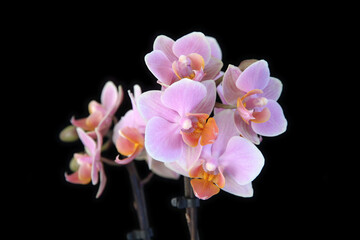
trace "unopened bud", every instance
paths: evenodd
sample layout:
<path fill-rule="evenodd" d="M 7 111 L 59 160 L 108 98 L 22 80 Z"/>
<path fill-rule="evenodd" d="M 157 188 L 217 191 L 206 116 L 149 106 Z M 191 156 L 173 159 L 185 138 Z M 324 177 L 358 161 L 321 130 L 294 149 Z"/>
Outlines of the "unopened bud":
<path fill-rule="evenodd" d="M 258 61 L 257 59 L 248 59 L 244 60 L 240 63 L 239 67 L 241 71 L 243 71 L 249 66 L 254 63 Z"/>
<path fill-rule="evenodd" d="M 76 172 L 78 170 L 79 166 L 79 165 L 76 158 L 74 157 L 73 157 L 70 162 L 69 167 L 72 172 Z"/>
<path fill-rule="evenodd" d="M 76 127 L 72 125 L 69 125 L 60 132 L 59 137 L 61 141 L 66 142 L 73 142 L 78 140 L 79 139 L 76 131 Z"/>

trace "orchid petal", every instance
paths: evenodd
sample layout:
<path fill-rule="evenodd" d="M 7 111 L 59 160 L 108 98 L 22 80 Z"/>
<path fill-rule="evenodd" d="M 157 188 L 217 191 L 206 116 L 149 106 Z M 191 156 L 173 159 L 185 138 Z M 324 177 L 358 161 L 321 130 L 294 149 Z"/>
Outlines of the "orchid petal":
<path fill-rule="evenodd" d="M 201 55 L 203 57 L 205 64 L 207 64 L 211 56 L 211 50 L 210 45 L 207 40 L 204 34 L 199 32 L 194 32 L 184 36 L 177 40 L 176 41 L 173 46 L 173 51 L 176 56 L 179 57 L 182 55 L 188 55 L 192 53 L 197 53 Z"/>
<path fill-rule="evenodd" d="M 164 92 L 161 98 L 162 103 L 171 109 L 179 113 L 180 116 L 184 116 L 188 113 L 193 112 L 192 110 L 206 97 L 207 91 L 205 86 L 199 82 L 193 81 L 189 79 L 183 79 L 173 84 L 168 88 Z"/>
<path fill-rule="evenodd" d="M 202 79 L 202 81 L 207 80 L 214 80 L 219 73 L 222 67 L 223 67 L 223 63 L 220 59 L 213 57 L 211 57 L 209 61 L 206 65 L 204 69 L 205 76 Z"/>
<path fill-rule="evenodd" d="M 182 151 L 179 160 L 177 161 L 182 168 L 185 169 L 186 173 L 188 173 L 189 169 L 191 169 L 198 161 L 203 148 L 204 147 L 199 144 L 195 147 L 191 147 L 187 145 L 184 143 L 182 147 Z"/>
<path fill-rule="evenodd" d="M 241 74 L 237 80 L 236 83 L 237 88 L 243 91 L 248 92 L 254 89 L 262 89 L 266 87 L 269 81 L 270 76 L 270 72 L 268 67 L 268 63 L 264 60 L 260 60 L 252 64 L 245 69 Z"/>
<path fill-rule="evenodd" d="M 95 130 L 95 132 L 97 141 L 96 144 L 96 148 L 93 158 L 91 174 L 92 184 L 95 185 L 98 183 L 98 176 L 99 168 L 101 164 L 100 160 L 101 158 L 101 153 L 102 141 L 103 139 L 97 127 Z"/>
<path fill-rule="evenodd" d="M 286 131 L 287 125 L 287 121 L 284 115 L 283 111 L 281 107 L 276 101 L 269 99 L 267 104 L 266 106 L 269 110 L 271 113 L 269 120 L 263 123 L 252 123 L 252 127 L 255 132 L 263 136 L 268 136 L 270 137 L 279 135 Z"/>
<path fill-rule="evenodd" d="M 91 178 L 84 180 L 85 179 L 80 180 L 79 178 L 79 174 L 78 171 L 77 171 L 73 173 L 69 175 L 70 174 L 65 173 L 65 177 L 66 181 L 74 184 L 82 184 L 84 185 L 90 183 L 91 179 Z"/>
<path fill-rule="evenodd" d="M 253 117 L 256 119 L 250 120 L 254 123 L 262 123 L 266 122 L 270 119 L 271 115 L 271 112 L 270 111 L 266 106 L 262 111 L 258 112 L 254 112 L 253 115 Z"/>
<path fill-rule="evenodd" d="M 90 156 L 95 156 L 96 148 L 96 144 L 94 140 L 80 128 L 77 128 L 77 132 L 79 137 L 81 141 L 85 147 L 85 148 Z"/>
<path fill-rule="evenodd" d="M 224 74 L 223 79 L 222 85 L 223 87 L 223 94 L 224 98 L 228 104 L 230 104 L 235 105 L 238 98 L 239 97 L 245 94 L 245 92 L 241 91 L 236 85 L 236 81 L 239 77 L 241 74 L 241 70 L 233 65 L 229 65 L 227 69 Z"/>
<path fill-rule="evenodd" d="M 159 116 L 171 122 L 176 122 L 179 118 L 179 114 L 175 111 L 171 109 L 170 109 L 162 103 L 161 98 L 162 92 L 160 91 L 147 91 L 140 95 L 137 101 L 138 110 L 144 119 L 149 120 L 153 117 Z"/>
<path fill-rule="evenodd" d="M 201 134 L 200 144 L 203 146 L 209 144 L 213 144 L 217 138 L 219 131 L 218 127 L 214 118 L 209 118 L 205 125 L 203 130 Z"/>
<path fill-rule="evenodd" d="M 74 157 L 79 165 L 83 164 L 84 163 L 92 164 L 92 159 L 89 155 L 85 154 L 82 154 L 76 153 L 75 152 Z"/>
<path fill-rule="evenodd" d="M 72 125 L 74 125 L 76 127 L 82 128 L 83 130 L 88 131 L 92 130 L 92 128 L 86 124 L 87 120 L 87 118 L 75 119 L 75 117 L 73 116 L 70 121 Z"/>
<path fill-rule="evenodd" d="M 174 54 L 172 50 L 173 44 L 174 44 L 174 40 L 166 36 L 162 35 L 161 35 L 157 37 L 154 42 L 153 47 L 154 50 L 159 50 L 163 52 L 170 62 L 176 61 L 178 59 Z"/>
<path fill-rule="evenodd" d="M 222 52 L 220 47 L 216 39 L 212 37 L 208 36 L 206 36 L 206 38 L 208 41 L 210 45 L 211 51 L 211 55 L 216 58 L 220 60 L 222 59 Z"/>
<path fill-rule="evenodd" d="M 154 117 L 148 121 L 147 126 L 145 132 L 145 146 L 147 151 L 151 157 L 158 160 L 162 162 L 169 162 L 178 160 L 181 154 L 183 142 L 180 132 L 179 125 L 175 123 L 172 123 L 160 117 Z"/>
<path fill-rule="evenodd" d="M 108 111 L 109 111 L 113 112 L 113 110 L 118 104 L 119 97 L 121 101 L 123 97 L 123 92 L 121 86 L 117 89 L 113 82 L 109 81 L 105 84 L 105 85 L 102 91 L 101 96 L 101 103 L 104 108 Z"/>
<path fill-rule="evenodd" d="M 163 83 L 167 85 L 170 85 L 176 78 L 176 77 L 172 69 L 172 64 L 167 57 L 162 51 L 158 50 L 154 50 L 153 52 L 148 53 L 145 57 L 145 62 L 147 66 L 154 76 Z"/>
<path fill-rule="evenodd" d="M 179 174 L 172 170 L 167 167 L 166 166 L 164 163 L 159 161 L 153 160 L 152 162 L 151 171 L 158 175 L 159 176 L 166 178 L 173 179 L 177 179 L 181 176 Z"/>
<path fill-rule="evenodd" d="M 270 77 L 269 82 L 265 88 L 263 90 L 263 95 L 261 96 L 268 98 L 266 99 L 271 99 L 277 101 L 279 98 L 281 94 L 283 86 L 280 80 L 276 78 L 272 77 Z"/>
<path fill-rule="evenodd" d="M 251 197 L 253 196 L 253 192 L 252 183 L 249 183 L 244 185 L 240 185 L 232 178 L 227 176 L 225 186 L 221 189 L 223 190 L 237 196 L 246 197 Z"/>
<path fill-rule="evenodd" d="M 249 141 L 244 138 L 237 136 L 233 136 L 229 141 L 226 148 L 225 152 L 220 156 L 219 160 L 223 169 L 223 173 L 225 177 L 229 176 L 235 180 L 238 184 L 243 185 L 247 184 L 254 180 L 261 170 L 264 164 L 264 158 L 260 151 Z"/>
<path fill-rule="evenodd" d="M 96 198 L 99 198 L 103 192 L 104 189 L 107 181 L 107 179 L 104 169 L 103 165 L 101 163 L 100 172 L 100 183 L 98 191 L 96 195 Z"/>
<path fill-rule="evenodd" d="M 234 111 L 230 110 L 231 109 L 227 109 L 220 112 L 214 116 L 214 118 L 218 126 L 219 132 L 220 133 L 217 138 L 215 142 L 213 143 L 211 151 L 212 156 L 216 158 L 223 154 L 226 148 L 226 144 L 227 144 L 231 137 L 238 135 L 239 135 L 234 122 Z"/>
<path fill-rule="evenodd" d="M 254 123 L 250 122 L 250 124 L 246 124 L 244 120 L 241 118 L 239 113 L 237 111 L 234 115 L 234 119 L 235 125 L 240 134 L 245 138 L 249 140 L 255 144 L 260 144 L 260 139 L 257 133 L 253 130 L 252 125 Z"/>
<path fill-rule="evenodd" d="M 206 200 L 215 195 L 219 193 L 220 189 L 219 187 L 214 184 L 213 183 L 213 182 L 202 179 L 192 179 L 190 182 L 194 191 L 195 196 L 200 199 L 205 200 Z"/>
<path fill-rule="evenodd" d="M 89 183 L 92 178 L 91 177 L 91 173 L 92 165 L 90 164 L 81 164 L 79 167 L 78 172 L 79 180 L 85 182 Z"/>
<path fill-rule="evenodd" d="M 214 81 L 212 80 L 208 80 L 206 81 L 202 81 L 201 84 L 203 84 L 205 86 L 206 90 L 206 95 L 201 101 L 192 111 L 192 113 L 205 113 L 209 115 L 212 111 L 214 107 L 216 99 L 216 86 Z"/>

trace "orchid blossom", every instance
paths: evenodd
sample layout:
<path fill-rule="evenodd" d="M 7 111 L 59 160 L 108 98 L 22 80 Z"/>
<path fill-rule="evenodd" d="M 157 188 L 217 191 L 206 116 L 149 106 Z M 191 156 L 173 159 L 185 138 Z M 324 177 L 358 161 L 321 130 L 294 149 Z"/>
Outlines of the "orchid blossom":
<path fill-rule="evenodd" d="M 77 128 L 77 132 L 79 137 L 85 148 L 85 154 L 81 154 L 77 153 L 73 155 L 76 160 L 78 165 L 78 170 L 73 173 L 69 175 L 65 172 L 65 179 L 69 182 L 76 184 L 87 184 L 91 181 L 94 186 L 99 182 L 98 176 L 100 172 L 100 184 L 99 189 L 97 193 L 96 198 L 100 197 L 104 189 L 107 180 L 102 162 L 100 160 L 101 156 L 102 137 L 100 133 L 96 128 L 95 132 L 97 140 L 96 143 L 92 137 L 91 137 L 80 128 Z"/>
<path fill-rule="evenodd" d="M 222 84 L 217 88 L 220 96 L 226 104 L 235 105 L 237 110 L 234 116 L 234 120 L 241 135 L 256 144 L 260 144 L 260 137 L 257 135 L 273 137 L 285 132 L 287 125 L 287 121 L 284 116 L 281 106 L 277 103 L 282 91 L 282 84 L 280 80 L 270 76 L 268 64 L 264 59 L 251 64 L 243 71 L 238 68 L 230 64 L 224 75 Z"/>
<path fill-rule="evenodd" d="M 82 128 L 85 132 L 86 130 L 90 136 L 95 139 L 96 135 L 94 130 L 97 128 L 101 135 L 104 136 L 110 128 L 113 116 L 119 107 L 123 99 L 123 91 L 120 85 L 117 90 L 115 85 L 110 81 L 105 84 L 105 85 L 102 91 L 101 96 L 101 104 L 94 100 L 91 101 L 88 106 L 90 115 L 88 117 L 80 119 L 76 119 L 72 116 L 71 122 L 74 126 Z"/>
<path fill-rule="evenodd" d="M 205 36 L 203 33 L 197 32 L 188 34 L 175 41 L 168 37 L 163 35 L 157 37 L 154 42 L 153 51 L 145 56 L 145 62 L 149 69 L 154 75 L 158 79 L 158 83 L 164 86 L 169 86 L 175 82 L 185 78 L 191 79 L 197 81 L 214 80 L 218 75 L 223 65 L 221 60 L 222 56 L 221 50 L 215 38 Z"/>
<path fill-rule="evenodd" d="M 183 79 L 169 86 L 164 92 L 158 91 L 149 91 L 142 94 L 137 101 L 140 113 L 147 121 L 145 133 L 145 146 L 147 151 L 153 158 L 163 162 L 170 162 L 178 160 L 182 160 L 186 161 L 186 154 L 199 154 L 201 150 L 201 146 L 212 143 L 216 139 L 217 133 L 217 129 L 216 122 L 209 116 L 214 106 L 216 94 L 216 90 L 214 81 L 206 81 L 201 83 L 187 79 Z"/>
<path fill-rule="evenodd" d="M 119 164 L 127 164 L 136 159 L 143 160 L 147 161 L 149 168 L 156 174 L 162 177 L 175 179 L 179 178 L 179 174 L 167 168 L 163 163 L 156 160 L 152 159 L 145 149 L 144 142 L 145 129 L 146 125 L 145 120 L 141 116 L 138 111 L 136 101 L 141 94 L 141 90 L 140 86 L 136 85 L 134 87 L 134 94 L 129 91 L 128 92 L 132 105 L 132 109 L 128 111 L 114 127 L 113 141 L 118 151 L 121 155 L 127 156 L 127 158 L 121 160 L 118 155 L 115 162 Z"/>

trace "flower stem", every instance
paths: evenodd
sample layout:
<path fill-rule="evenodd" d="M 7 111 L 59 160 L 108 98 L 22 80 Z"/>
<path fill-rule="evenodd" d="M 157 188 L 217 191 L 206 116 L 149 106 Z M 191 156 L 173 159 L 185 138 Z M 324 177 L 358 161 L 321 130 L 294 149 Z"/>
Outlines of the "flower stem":
<path fill-rule="evenodd" d="M 139 220 L 140 230 L 146 232 L 144 240 L 151 240 L 149 231 L 150 229 L 146 205 L 144 192 L 143 185 L 136 169 L 134 162 L 130 162 L 130 163 L 126 165 L 127 171 L 128 171 L 131 184 L 134 198 L 134 205 L 137 212 L 138 220 Z"/>
<path fill-rule="evenodd" d="M 197 226 L 197 211 L 196 207 L 188 207 L 187 206 L 185 215 L 187 222 L 190 234 L 191 240 L 199 240 L 199 238 Z M 195 196 L 192 189 L 190 181 L 191 179 L 187 177 L 184 177 L 184 194 L 185 198 L 195 199 Z"/>
<path fill-rule="evenodd" d="M 118 167 L 122 167 L 123 165 L 118 164 L 114 161 L 104 157 L 101 157 L 101 162 L 106 163 L 108 165 Z"/>
<path fill-rule="evenodd" d="M 229 105 L 221 103 L 216 102 L 215 105 L 216 108 L 232 109 L 236 109 L 237 107 L 233 105 Z"/>

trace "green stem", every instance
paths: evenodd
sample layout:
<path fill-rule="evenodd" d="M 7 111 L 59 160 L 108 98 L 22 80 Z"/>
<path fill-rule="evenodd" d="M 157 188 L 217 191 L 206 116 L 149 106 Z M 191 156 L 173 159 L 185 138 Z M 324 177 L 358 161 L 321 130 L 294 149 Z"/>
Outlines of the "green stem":
<path fill-rule="evenodd" d="M 215 105 L 216 108 L 231 109 L 236 109 L 237 107 L 233 105 L 230 105 L 216 102 Z"/>

